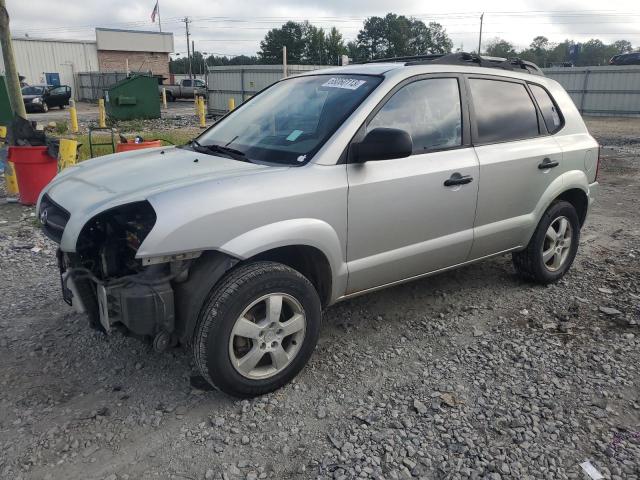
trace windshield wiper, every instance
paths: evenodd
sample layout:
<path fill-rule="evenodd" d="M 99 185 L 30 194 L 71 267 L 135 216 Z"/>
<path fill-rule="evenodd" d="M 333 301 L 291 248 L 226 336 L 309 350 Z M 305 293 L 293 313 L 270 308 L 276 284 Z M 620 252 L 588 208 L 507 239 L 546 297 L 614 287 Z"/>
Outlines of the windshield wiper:
<path fill-rule="evenodd" d="M 215 144 L 205 145 L 204 147 L 215 153 L 220 153 L 225 154 L 237 160 L 250 161 L 246 157 L 245 153 L 239 150 L 229 147 Z"/>
<path fill-rule="evenodd" d="M 250 162 L 244 153 L 236 149 L 220 145 L 215 144 L 205 145 L 200 144 L 198 140 L 194 139 L 190 143 L 192 148 L 196 151 L 207 154 L 221 154 L 233 159 L 243 161 Z"/>

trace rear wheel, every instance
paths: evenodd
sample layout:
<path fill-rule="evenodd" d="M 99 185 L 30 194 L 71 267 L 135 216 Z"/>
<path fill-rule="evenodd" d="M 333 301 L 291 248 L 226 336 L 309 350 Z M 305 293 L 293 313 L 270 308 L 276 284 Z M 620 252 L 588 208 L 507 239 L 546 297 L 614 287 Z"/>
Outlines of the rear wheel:
<path fill-rule="evenodd" d="M 201 313 L 194 337 L 193 348 L 197 366 L 204 378 L 215 387 L 231 395 L 239 397 L 251 397 L 268 393 L 281 387 L 295 377 L 308 361 L 315 347 L 319 335 L 321 319 L 321 305 L 317 292 L 307 278 L 287 266 L 273 262 L 254 262 L 240 267 L 228 274 L 212 291 Z"/>
<path fill-rule="evenodd" d="M 167 101 L 172 102 L 176 101 L 174 96 L 170 91 L 166 91 L 166 97 Z"/>
<path fill-rule="evenodd" d="M 577 252 L 580 233 L 580 223 L 575 208 L 569 203 L 565 201 L 560 201 L 551 205 L 540 221 L 526 249 L 520 252 L 513 253 L 512 258 L 516 270 L 523 278 L 544 284 L 555 282 L 564 276 L 571 266 Z"/>

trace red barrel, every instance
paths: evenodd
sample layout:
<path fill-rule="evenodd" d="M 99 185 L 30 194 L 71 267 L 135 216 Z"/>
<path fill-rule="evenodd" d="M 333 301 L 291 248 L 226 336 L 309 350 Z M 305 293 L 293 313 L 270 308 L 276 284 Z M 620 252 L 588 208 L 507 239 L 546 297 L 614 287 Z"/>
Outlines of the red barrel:
<path fill-rule="evenodd" d="M 8 146 L 8 160 L 13 162 L 18 183 L 20 204 L 28 205 L 32 205 L 36 203 L 39 195 L 43 189 L 56 175 L 58 171 L 57 159 L 48 155 L 46 146 Z"/>
<path fill-rule="evenodd" d="M 118 153 L 133 150 L 149 148 L 162 147 L 162 144 L 160 140 L 154 140 L 150 141 L 145 141 L 138 143 L 131 142 L 123 143 L 118 143 L 116 146 L 116 153 Z"/>

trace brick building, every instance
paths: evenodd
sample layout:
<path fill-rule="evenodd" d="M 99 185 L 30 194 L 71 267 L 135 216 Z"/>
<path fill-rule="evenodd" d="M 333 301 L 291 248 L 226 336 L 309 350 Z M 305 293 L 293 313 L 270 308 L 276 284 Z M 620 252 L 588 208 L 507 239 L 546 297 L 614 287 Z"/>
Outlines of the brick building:
<path fill-rule="evenodd" d="M 99 70 L 104 72 L 113 71 L 150 71 L 156 75 L 169 76 L 169 54 L 174 50 L 173 33 L 96 28 L 96 39 Z"/>

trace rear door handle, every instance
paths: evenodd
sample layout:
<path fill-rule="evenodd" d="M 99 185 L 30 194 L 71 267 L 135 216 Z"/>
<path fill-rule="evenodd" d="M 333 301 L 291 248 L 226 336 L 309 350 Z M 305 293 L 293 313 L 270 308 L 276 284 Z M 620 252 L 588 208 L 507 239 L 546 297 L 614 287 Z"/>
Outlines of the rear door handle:
<path fill-rule="evenodd" d="M 558 161 L 552 161 L 548 158 L 544 158 L 542 162 L 538 166 L 538 168 L 542 170 L 556 167 L 560 164 L 559 163 Z"/>
<path fill-rule="evenodd" d="M 473 178 L 467 175 L 464 176 L 457 172 L 452 174 L 450 178 L 444 181 L 444 186 L 448 187 L 450 186 L 463 185 L 472 182 Z"/>

